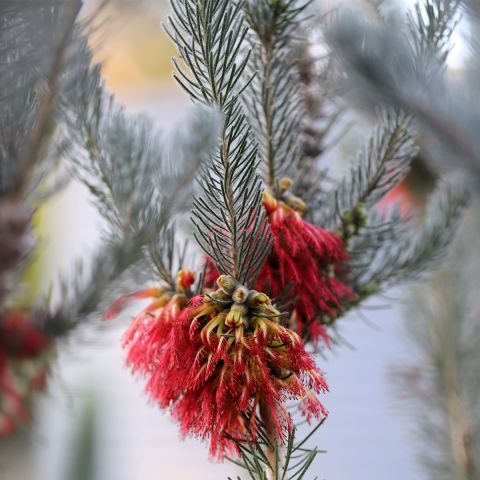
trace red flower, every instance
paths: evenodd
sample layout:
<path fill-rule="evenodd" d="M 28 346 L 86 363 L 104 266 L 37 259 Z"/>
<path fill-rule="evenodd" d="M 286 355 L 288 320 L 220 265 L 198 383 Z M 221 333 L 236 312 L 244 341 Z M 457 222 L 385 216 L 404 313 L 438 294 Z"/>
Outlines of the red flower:
<path fill-rule="evenodd" d="M 211 454 L 220 458 L 236 452 L 236 443 L 230 438 L 255 440 L 258 430 L 257 416 L 260 406 L 270 412 L 270 428 L 279 439 L 284 439 L 292 421 L 282 405 L 288 399 L 304 399 L 306 414 L 320 418 L 327 413 L 314 394 L 327 391 L 327 385 L 312 358 L 306 351 L 299 336 L 279 324 L 280 313 L 274 308 L 266 295 L 238 286 L 232 278 L 223 276 L 218 279 L 219 289 L 192 299 L 186 307 L 183 298 L 180 304 L 173 300 L 160 310 L 153 312 L 150 321 L 135 319 L 135 333 L 127 343 L 132 369 L 147 378 L 146 389 L 152 401 L 169 410 L 180 423 L 182 435 L 191 435 L 210 440 Z M 131 354 L 138 348 L 144 355 Z"/>
<path fill-rule="evenodd" d="M 187 269 L 182 269 L 177 276 L 176 291 L 163 287 L 145 289 L 120 298 L 114 302 L 104 316 L 105 319 L 111 319 L 118 315 L 127 303 L 133 300 L 146 299 L 152 299 L 152 302 L 135 317 L 123 337 L 123 345 L 127 352 L 127 364 L 131 366 L 134 371 L 146 373 L 158 359 L 158 351 L 164 341 L 168 336 L 170 329 L 170 321 L 178 315 L 188 302 L 187 294 L 195 281 L 195 273 Z"/>
<path fill-rule="evenodd" d="M 354 295 L 350 289 L 335 277 L 337 267 L 348 259 L 342 240 L 333 234 L 302 219 L 300 213 L 283 201 L 278 201 L 269 193 L 264 194 L 264 203 L 274 240 L 272 252 L 261 271 L 256 282 L 256 288 L 263 291 L 268 291 L 271 296 L 275 298 L 289 291 L 287 299 L 293 301 L 292 319 L 298 326 L 298 331 L 303 333 L 305 326 L 315 342 L 320 336 L 328 344 L 328 337 L 321 320 L 324 315 L 334 318 L 341 305 L 341 301 Z"/>
<path fill-rule="evenodd" d="M 305 209 L 304 203 L 297 197 L 288 194 L 289 183 L 284 189 L 283 200 L 276 200 L 270 192 L 264 192 L 263 203 L 269 219 L 274 241 L 272 250 L 258 276 L 255 286 L 257 290 L 265 292 L 272 298 L 282 298 L 289 309 L 291 325 L 302 335 L 308 334 L 315 343 L 320 337 L 329 345 L 329 338 L 323 325 L 326 321 L 330 322 L 335 318 L 343 300 L 354 298 L 355 294 L 341 281 L 336 276 L 338 270 L 348 259 L 342 239 L 331 233 L 304 220 L 301 215 Z M 212 262 L 207 259 L 206 285 L 212 285 L 218 273 Z"/>
<path fill-rule="evenodd" d="M 18 358 L 33 358 L 37 356 L 47 348 L 51 344 L 50 340 L 33 326 L 30 318 L 26 313 L 18 311 L 9 311 L 0 316 L 0 355 Z"/>
<path fill-rule="evenodd" d="M 154 297 L 154 301 L 138 315 L 134 319 L 124 335 L 123 340 L 123 345 L 127 350 L 127 363 L 133 367 L 138 371 L 148 371 L 157 360 L 158 356 L 158 349 L 162 344 L 164 338 L 168 336 L 170 328 L 170 321 L 175 318 L 186 305 L 189 301 L 185 295 L 164 292 L 158 296 Z"/>
<path fill-rule="evenodd" d="M 396 186 L 386 194 L 379 204 L 380 211 L 386 213 L 395 205 L 399 208 L 399 212 L 403 218 L 408 218 L 410 214 L 415 207 L 419 203 L 412 191 L 410 189 L 409 183 L 407 178 Z"/>
<path fill-rule="evenodd" d="M 26 424 L 30 422 L 30 402 L 35 391 L 43 389 L 48 371 L 48 366 L 50 361 L 51 341 L 33 326 L 29 316 L 25 312 L 11 311 L 0 315 L 0 436 L 5 436 L 15 433 L 18 424 Z"/>

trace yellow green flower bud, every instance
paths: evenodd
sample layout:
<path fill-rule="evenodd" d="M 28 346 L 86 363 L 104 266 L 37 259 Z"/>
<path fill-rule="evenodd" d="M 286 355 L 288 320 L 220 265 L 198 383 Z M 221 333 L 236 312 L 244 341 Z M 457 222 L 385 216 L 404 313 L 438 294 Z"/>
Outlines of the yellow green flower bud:
<path fill-rule="evenodd" d="M 279 189 L 280 189 L 282 193 L 287 191 L 291 189 L 293 185 L 293 181 L 292 179 L 287 177 L 284 177 L 278 181 Z"/>
<path fill-rule="evenodd" d="M 249 306 L 254 307 L 262 306 L 271 304 L 271 300 L 266 294 L 257 292 L 258 291 L 252 290 L 249 293 L 248 300 L 247 302 Z"/>
<path fill-rule="evenodd" d="M 243 286 L 239 286 L 234 292 L 232 296 L 232 299 L 235 303 L 242 304 L 246 302 L 248 298 L 249 292 L 247 288 Z"/>
<path fill-rule="evenodd" d="M 222 290 L 227 294 L 232 295 L 235 290 L 237 286 L 237 282 L 232 276 L 228 275 L 221 275 L 217 280 L 217 284 L 220 289 Z"/>
<path fill-rule="evenodd" d="M 245 318 L 248 313 L 248 309 L 246 305 L 242 304 L 238 304 L 234 303 L 230 308 L 226 318 L 225 323 L 228 327 L 238 327 L 244 323 Z"/>
<path fill-rule="evenodd" d="M 307 209 L 307 204 L 300 198 L 296 196 L 292 195 L 286 195 L 284 198 L 286 204 L 293 209 L 301 214 L 304 214 Z"/>

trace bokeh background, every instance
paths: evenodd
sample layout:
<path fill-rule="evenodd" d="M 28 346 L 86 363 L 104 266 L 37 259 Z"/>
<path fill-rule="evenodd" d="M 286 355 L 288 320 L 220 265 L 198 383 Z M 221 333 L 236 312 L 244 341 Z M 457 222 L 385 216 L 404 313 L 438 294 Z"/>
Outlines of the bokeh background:
<path fill-rule="evenodd" d="M 199 479 L 218 480 L 236 475 L 236 466 L 209 462 L 207 448 L 200 441 L 180 439 L 177 427 L 167 416 L 146 401 L 140 382 L 135 381 L 124 365 L 119 339 L 128 321 L 128 315 L 108 326 L 84 328 L 61 347 L 47 394 L 38 402 L 34 434 L 14 442 L 0 460 L 0 480 L 182 480 Z M 327 375 L 331 390 L 324 400 L 331 416 L 314 437 L 315 444 L 325 452 L 319 456 L 312 471 L 319 479 L 342 480 L 364 479 L 379 480 L 417 480 L 424 478 L 416 462 L 417 443 L 411 440 L 414 420 L 397 400 L 398 388 L 394 366 L 411 357 L 412 353 L 405 339 L 402 298 L 407 298 L 400 290 L 388 293 L 389 298 L 375 298 L 360 312 L 353 312 L 339 322 L 344 343 L 318 361 Z M 189 101 L 172 79 L 170 58 L 176 53 L 160 26 L 168 11 L 167 2 L 125 1 L 112 4 L 104 13 L 93 41 L 99 59 L 104 63 L 104 74 L 108 87 L 129 110 L 143 112 L 155 119 L 160 127 L 168 129 L 181 118 Z M 73 183 L 39 211 L 38 230 L 42 247 L 35 272 L 48 271 L 52 278 L 38 277 L 38 283 L 47 283 L 57 277 L 59 272 L 75 276 L 75 258 L 88 258 L 99 240 L 102 224 L 83 186 Z M 353 151 L 365 138 L 365 130 L 359 127 L 352 130 L 330 160 L 335 169 L 340 170 Z M 461 34 L 454 38 L 456 46 L 451 59 L 451 68 L 461 68 L 463 60 Z M 389 2 L 392 10 L 406 8 L 410 2 Z M 323 8 L 331 7 L 333 2 L 324 1 Z"/>

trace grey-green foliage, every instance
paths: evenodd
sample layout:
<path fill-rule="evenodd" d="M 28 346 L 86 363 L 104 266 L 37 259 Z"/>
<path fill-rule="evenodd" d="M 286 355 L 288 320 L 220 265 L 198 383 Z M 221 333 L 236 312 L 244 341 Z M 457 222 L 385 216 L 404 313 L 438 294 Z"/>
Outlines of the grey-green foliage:
<path fill-rule="evenodd" d="M 64 117 L 68 126 L 67 134 L 74 144 L 68 153 L 75 165 L 74 171 L 88 187 L 96 200 L 101 213 L 116 230 L 123 231 L 130 229 L 137 231 L 167 223 L 174 213 L 183 213 L 191 207 L 194 178 L 205 156 L 213 147 L 219 119 L 213 110 L 199 107 L 193 109 L 168 132 L 160 132 L 146 116 L 130 114 L 105 90 L 99 65 L 92 63 L 91 53 L 84 38 L 79 35 L 76 39 L 76 61 L 68 71 L 69 86 L 62 98 Z"/>
<path fill-rule="evenodd" d="M 215 112 L 204 107 L 192 109 L 183 122 L 170 134 L 160 133 L 146 117 L 130 114 L 105 90 L 98 65 L 93 64 L 91 53 L 84 38 L 79 34 L 76 39 L 77 59 L 67 74 L 70 80 L 62 98 L 63 117 L 66 123 L 65 133 L 71 144 L 68 153 L 72 163 L 72 171 L 88 188 L 108 224 L 105 239 L 90 268 L 79 275 L 77 285 L 65 284 L 64 295 L 69 299 L 56 314 L 53 323 L 55 330 L 67 329 L 98 308 L 105 294 L 133 265 L 151 260 L 157 277 L 171 284 L 176 272 L 172 272 L 174 253 L 167 246 L 175 236 L 174 218 L 192 206 L 195 175 L 214 145 L 219 122 Z"/>
<path fill-rule="evenodd" d="M 300 77 L 295 48 L 296 43 L 300 43 L 298 37 L 301 23 L 306 17 L 306 9 L 311 2 L 303 0 L 284 1 L 270 0 L 262 2 L 255 0 L 247 0 L 244 7 L 246 19 L 251 30 L 249 37 L 252 51 L 252 55 L 247 71 L 252 80 L 245 96 L 245 104 L 249 114 L 249 119 L 254 127 L 260 147 L 263 175 L 266 184 L 271 188 L 276 189 L 275 182 L 285 176 L 296 177 L 302 140 L 301 131 L 304 112 L 303 99 L 300 93 L 301 88 Z"/>
<path fill-rule="evenodd" d="M 79 0 L 5 0 L 0 3 L 0 176 L 0 197 L 10 194 L 14 194 L 21 164 L 28 162 L 27 170 L 31 170 L 39 158 L 46 158 L 45 152 L 40 148 L 51 135 L 49 128 L 54 111 L 53 100 L 60 88 L 58 82 L 67 53 L 68 42 L 75 18 L 81 3 Z M 34 179 L 37 185 L 41 178 L 38 171 Z M 22 185 L 22 191 L 27 186 Z"/>
<path fill-rule="evenodd" d="M 409 392 L 400 396 L 402 407 L 410 407 L 409 414 L 416 419 L 417 431 L 422 442 L 418 449 L 418 455 L 429 478 L 443 480 L 478 480 L 480 476 L 480 464 L 478 454 L 480 447 L 480 384 L 477 367 L 480 363 L 480 323 L 478 318 L 479 258 L 478 238 L 479 227 L 475 211 L 477 204 L 469 212 L 453 247 L 453 255 L 433 279 L 423 285 L 408 297 L 410 307 L 406 309 L 406 329 L 410 343 L 413 348 L 414 360 L 398 367 L 400 374 L 399 391 Z"/>
<path fill-rule="evenodd" d="M 478 181 L 480 168 L 478 129 L 480 124 L 479 110 L 480 100 L 478 89 L 480 50 L 474 35 L 467 39 L 471 53 L 467 70 L 461 78 L 450 78 L 443 67 L 443 62 L 450 49 L 448 42 L 453 28 L 459 19 L 461 5 L 466 2 L 434 0 L 420 1 L 418 9 L 424 14 L 415 16 L 422 19 L 423 23 L 416 22 L 417 28 L 412 28 L 412 16 L 404 29 L 394 31 L 388 23 L 370 24 L 352 16 L 340 16 L 331 28 L 329 38 L 333 47 L 342 59 L 352 80 L 351 85 L 361 98 L 372 104 L 392 105 L 413 113 L 424 133 L 430 155 L 430 162 L 440 171 L 459 167 L 469 171 Z M 473 32 L 478 28 L 478 17 L 472 14 L 469 18 Z M 426 50 L 421 46 L 430 40 L 434 44 L 432 48 Z M 431 33 L 433 28 L 438 28 L 438 34 Z"/>
<path fill-rule="evenodd" d="M 221 272 L 232 275 L 244 284 L 253 281 L 269 250 L 270 244 L 270 235 L 264 210 L 262 206 L 262 185 L 257 172 L 257 145 L 245 117 L 239 97 L 248 85 L 243 79 L 250 52 L 243 52 L 243 45 L 248 30 L 241 11 L 242 2 L 223 0 L 203 0 L 196 2 L 173 0 L 171 4 L 173 12 L 166 30 L 176 44 L 181 58 L 188 68 L 184 68 L 175 60 L 176 72 L 175 77 L 194 101 L 214 106 L 220 110 L 223 116 L 223 124 L 217 150 L 200 176 L 202 191 L 196 198 L 193 211 L 193 221 L 196 228 L 195 237 L 204 250 L 214 261 Z"/>
<path fill-rule="evenodd" d="M 407 20 L 408 25 L 413 41 L 412 43 L 415 50 L 415 55 L 418 59 L 419 67 L 425 59 L 424 56 L 425 52 L 434 53 L 434 56 L 440 56 L 440 60 L 444 63 L 452 49 L 452 45 L 450 41 L 452 35 L 460 19 L 459 8 L 460 4 L 460 0 L 423 0 L 416 3 L 413 10 L 408 13 Z"/>
<path fill-rule="evenodd" d="M 47 194 L 47 178 L 55 167 L 62 149 L 55 141 L 55 127 L 58 120 L 56 107 L 58 98 L 64 86 L 62 77 L 69 63 L 71 41 L 75 23 L 81 4 L 81 0 L 17 0 L 0 1 L 0 199 L 2 214 L 2 229 L 5 233 L 2 244 L 6 251 L 1 253 L 10 257 L 0 265 L 0 281 L 2 293 L 0 308 L 11 299 L 7 294 L 15 294 L 23 265 L 31 256 L 34 241 L 31 237 L 31 211 L 38 205 L 39 197 Z M 14 256 L 7 254 L 12 247 Z"/>
<path fill-rule="evenodd" d="M 76 134 L 76 145 L 83 154 L 80 158 L 75 155 L 79 174 L 93 174 L 85 181 L 92 186 L 92 191 L 105 209 L 118 210 L 116 219 L 109 212 L 104 212 L 106 217 L 113 224 L 123 221 L 130 223 L 132 211 L 138 214 L 143 205 L 152 208 L 168 208 L 168 215 L 172 214 L 174 204 L 176 212 L 188 209 L 193 186 L 192 180 L 205 155 L 213 147 L 218 124 L 217 114 L 211 109 L 201 107 L 191 108 L 187 115 L 168 132 L 160 132 L 146 116 L 129 114 L 104 88 L 98 67 L 94 65 L 90 70 L 84 72 L 85 76 L 75 90 L 71 89 L 65 103 L 70 127 L 69 133 Z M 73 71 L 78 78 L 79 71 Z"/>
<path fill-rule="evenodd" d="M 324 423 L 324 420 L 312 428 L 304 438 L 299 439 L 297 428 L 293 428 L 289 433 L 285 445 L 272 444 L 260 427 L 259 438 L 255 444 L 247 441 L 239 441 L 232 438 L 236 443 L 240 453 L 240 459 L 230 459 L 231 462 L 242 468 L 251 480 L 301 480 L 307 478 L 317 479 L 320 477 L 306 477 L 313 462 L 321 451 L 316 448 L 312 448 L 308 446 L 310 440 Z M 238 476 L 236 480 L 243 480 Z"/>
<path fill-rule="evenodd" d="M 87 185 L 108 225 L 104 241 L 87 266 L 82 262 L 78 262 L 76 278 L 62 283 L 63 304 L 52 313 L 38 312 L 38 320 L 45 323 L 44 328 L 53 335 L 66 333 L 98 309 L 115 283 L 134 265 L 149 258 L 156 267 L 155 273 L 169 282 L 175 273 L 171 272 L 170 251 L 159 246 L 159 239 L 174 238 L 173 217 L 191 207 L 194 181 L 197 170 L 208 155 L 216 137 L 218 125 L 217 114 L 204 108 L 192 110 L 180 127 L 170 134 L 158 132 L 147 118 L 131 115 L 104 89 L 100 66 L 94 63 L 86 39 L 89 29 L 89 18 L 82 23 L 74 23 L 81 2 L 77 0 L 59 1 L 51 0 L 19 1 L 0 3 L 0 35 L 2 39 L 0 72 L 2 112 L 0 119 L 2 134 L 0 141 L 0 195 L 23 193 L 27 186 L 18 182 L 20 164 L 24 170 L 21 176 L 44 189 L 46 177 L 50 175 L 55 164 L 43 160 L 57 159 L 66 154 L 75 166 L 71 170 Z"/>
<path fill-rule="evenodd" d="M 163 136 L 163 142 L 164 160 L 168 168 L 164 168 L 162 173 L 156 175 L 155 180 L 164 205 L 163 216 L 179 218 L 181 222 L 184 216 L 190 215 L 194 199 L 201 186 L 194 180 L 202 169 L 208 164 L 208 160 L 214 151 L 217 144 L 218 133 L 221 123 L 221 118 L 217 111 L 198 106 L 190 109 L 188 116 L 178 123 L 170 134 Z M 187 266 L 186 261 L 188 246 L 186 240 L 182 245 L 175 237 L 176 228 L 174 223 L 157 228 L 157 233 L 148 245 L 147 262 L 153 267 L 155 274 L 174 287 L 175 283 L 175 275 L 179 269 Z M 169 277 L 165 272 L 170 272 Z"/>
<path fill-rule="evenodd" d="M 409 172 L 411 162 L 418 150 L 415 141 L 415 136 L 410 118 L 401 112 L 387 111 L 380 116 L 380 123 L 370 138 L 368 143 L 362 147 L 355 161 L 349 168 L 341 179 L 327 195 L 326 206 L 321 210 L 317 220 L 319 224 L 332 228 L 338 226 L 341 216 L 344 212 L 353 210 L 357 205 L 362 204 L 369 209 L 378 204 L 393 187 L 402 181 Z"/>
<path fill-rule="evenodd" d="M 309 205 L 318 205 L 322 203 L 329 179 L 327 166 L 320 161 L 323 155 L 327 153 L 337 146 L 348 130 L 348 124 L 340 126 L 346 111 L 346 106 L 341 96 L 341 89 L 336 79 L 333 57 L 329 52 L 319 56 L 311 47 L 316 42 L 322 42 L 321 22 L 319 26 L 312 18 L 308 23 L 300 25 L 300 41 L 295 45 L 294 56 L 298 61 L 299 78 L 301 85 L 301 95 L 304 110 L 301 125 L 301 151 L 298 162 L 298 170 L 294 178 L 294 193 L 302 198 Z M 310 208 L 306 213 L 306 219 L 311 222 L 314 217 L 314 211 Z"/>
<path fill-rule="evenodd" d="M 284 177 L 289 177 L 294 181 L 292 193 L 299 195 L 309 205 L 317 205 L 323 197 L 324 181 L 326 176 L 325 167 L 319 164 L 319 158 L 331 146 L 324 142 L 343 112 L 330 77 L 331 69 L 330 55 L 326 54 L 319 57 L 311 48 L 317 42 L 321 42 L 321 36 L 312 2 L 307 0 L 260 1 L 252 0 L 244 2 L 244 11 L 250 30 L 247 40 L 252 53 L 246 74 L 252 79 L 243 99 L 247 112 L 258 142 L 264 183 L 278 194 L 278 181 Z M 312 208 L 307 211 L 307 219 L 312 220 Z M 335 145 L 337 139 L 332 139 L 331 144 Z"/>
<path fill-rule="evenodd" d="M 382 112 L 380 125 L 360 154 L 358 160 L 349 171 L 326 196 L 327 207 L 322 213 L 321 222 L 331 226 L 342 226 L 342 215 L 360 205 L 369 211 L 370 222 L 349 243 L 353 282 L 358 289 L 373 282 L 378 285 L 387 284 L 414 278 L 426 267 L 429 261 L 439 257 L 455 233 L 456 220 L 467 203 L 467 183 L 464 178 L 456 185 L 444 182 L 432 199 L 427 222 L 421 227 L 406 214 L 395 208 L 383 213 L 378 208 L 378 204 L 387 193 L 404 178 L 417 151 L 418 127 L 409 109 L 402 111 L 401 106 L 378 102 L 377 107 Z M 327 33 L 331 42 L 355 68 L 364 57 L 358 58 L 358 52 L 369 52 L 368 63 L 364 64 L 364 77 L 347 72 L 357 88 L 372 79 L 382 67 L 375 64 L 380 60 L 377 56 L 385 47 L 384 40 L 393 52 L 398 46 L 396 41 L 407 47 L 392 61 L 388 75 L 392 85 L 401 83 L 404 75 L 410 76 L 412 91 L 408 94 L 415 98 L 415 82 L 419 79 L 429 80 L 433 89 L 438 77 L 442 75 L 450 47 L 449 39 L 458 19 L 458 2 L 425 1 L 416 5 L 415 13 L 409 13 L 404 24 L 397 28 L 401 33 L 385 38 L 378 34 L 378 26 L 369 23 L 362 35 L 354 28 L 349 28 L 358 21 L 351 15 L 339 14 Z M 365 36 L 371 35 L 376 41 L 365 42 Z M 390 27 L 384 26 L 385 33 Z"/>
<path fill-rule="evenodd" d="M 54 306 L 48 314 L 39 312 L 38 317 L 46 319 L 42 328 L 48 335 L 55 337 L 65 336 L 103 308 L 108 306 L 107 302 L 113 300 L 114 287 L 120 282 L 125 272 L 142 259 L 142 254 L 146 241 L 145 237 L 133 233 L 120 236 L 114 236 L 104 239 L 101 246 L 97 250 L 87 261 L 81 260 L 75 266 L 75 278 L 61 279 L 61 288 L 62 302 L 60 306 Z"/>
<path fill-rule="evenodd" d="M 97 201 L 100 211 L 116 231 L 125 233 L 130 230 L 139 231 L 149 225 L 150 204 L 144 199 L 151 198 L 154 203 L 155 188 L 152 179 L 154 170 L 160 168 L 161 158 L 159 138 L 155 134 L 153 126 L 147 119 L 128 115 L 124 108 L 116 103 L 115 98 L 105 91 L 98 66 L 92 65 L 91 54 L 85 40 L 79 35 L 77 39 L 78 52 L 78 60 L 71 72 L 73 80 L 71 87 L 62 98 L 64 115 L 68 128 L 66 135 L 74 141 L 68 154 L 74 163 L 74 172 L 89 189 Z"/>
<path fill-rule="evenodd" d="M 444 180 L 433 195 L 429 202 L 424 220 L 419 225 L 412 219 L 398 223 L 399 213 L 390 218 L 391 225 L 388 230 L 396 233 L 388 238 L 383 237 L 377 248 L 369 248 L 361 249 L 356 245 L 357 254 L 353 265 L 354 283 L 360 286 L 374 283 L 378 285 L 391 285 L 402 281 L 414 279 L 426 271 L 436 261 L 443 256 L 447 247 L 454 237 L 461 217 L 469 201 L 468 191 L 464 189 L 465 183 L 455 179 L 449 181 Z"/>

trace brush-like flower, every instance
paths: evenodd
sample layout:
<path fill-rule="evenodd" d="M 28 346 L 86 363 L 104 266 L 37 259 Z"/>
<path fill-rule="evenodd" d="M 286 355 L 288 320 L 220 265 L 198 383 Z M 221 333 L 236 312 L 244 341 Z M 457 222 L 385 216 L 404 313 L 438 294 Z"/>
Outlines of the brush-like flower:
<path fill-rule="evenodd" d="M 314 341 L 321 337 L 328 343 L 328 336 L 322 324 L 324 317 L 334 318 L 344 299 L 353 296 L 351 290 L 335 276 L 338 268 L 348 259 L 341 239 L 335 235 L 302 219 L 306 207 L 302 200 L 288 193 L 291 183 L 287 178 L 279 182 L 282 193 L 281 200 L 277 200 L 268 190 L 264 194 L 263 203 L 268 215 L 274 240 L 273 249 L 257 279 L 256 288 L 268 292 L 274 298 L 287 292 L 287 299 L 293 303 L 292 323 L 298 325 L 298 331 L 304 333 L 305 327 Z"/>
<path fill-rule="evenodd" d="M 153 321 L 162 323 L 161 335 L 151 334 L 152 329 L 138 330 L 128 343 L 131 353 L 134 346 L 145 353 L 142 361 L 137 357 L 131 362 L 133 370 L 142 374 L 147 380 L 146 389 L 151 400 L 164 408 L 169 408 L 180 424 L 182 435 L 191 435 L 210 440 L 211 454 L 219 458 L 236 452 L 235 439 L 248 439 L 255 441 L 258 431 L 258 412 L 261 407 L 269 410 L 269 429 L 281 440 L 292 426 L 291 419 L 282 404 L 289 399 L 305 400 L 305 410 L 310 416 L 321 417 L 327 414 L 315 394 L 328 390 L 325 380 L 297 334 L 280 325 L 280 313 L 265 294 L 240 286 L 232 277 L 222 276 L 217 279 L 218 289 L 194 298 L 187 305 L 184 298 L 165 315 L 165 306 L 161 312 L 149 310 Z M 140 322 L 145 327 L 144 312 Z M 173 298 L 167 305 L 172 305 Z"/>
<path fill-rule="evenodd" d="M 158 360 L 159 352 L 163 344 L 167 340 L 171 327 L 172 320 L 186 307 L 191 287 L 195 281 L 195 273 L 187 269 L 183 269 L 177 275 L 176 290 L 166 287 L 148 288 L 120 298 L 114 302 L 104 316 L 105 319 L 111 319 L 117 316 L 127 303 L 134 300 L 151 299 L 151 303 L 138 314 L 134 318 L 123 337 L 123 345 L 127 352 L 127 363 L 135 373 L 147 373 Z"/>
<path fill-rule="evenodd" d="M 18 311 L 9 311 L 0 314 L 0 436 L 7 436 L 13 434 L 20 425 L 29 424 L 31 417 L 30 407 L 32 398 L 35 392 L 44 388 L 52 353 L 52 345 L 50 340 L 33 326 L 28 314 Z"/>
<path fill-rule="evenodd" d="M 338 236 L 306 221 L 302 217 L 307 207 L 301 199 L 289 193 L 292 184 L 289 179 L 282 179 L 279 183 L 279 200 L 269 191 L 264 191 L 263 204 L 267 213 L 274 241 L 272 250 L 260 272 L 255 284 L 256 290 L 265 292 L 272 298 L 282 298 L 290 314 L 290 325 L 302 335 L 316 342 L 320 337 L 329 345 L 329 339 L 323 324 L 330 323 L 336 318 L 344 300 L 351 299 L 356 295 L 337 277 L 340 269 L 344 267 L 348 258 L 343 240 Z M 207 259 L 206 285 L 212 285 L 218 273 L 211 260 Z"/>

